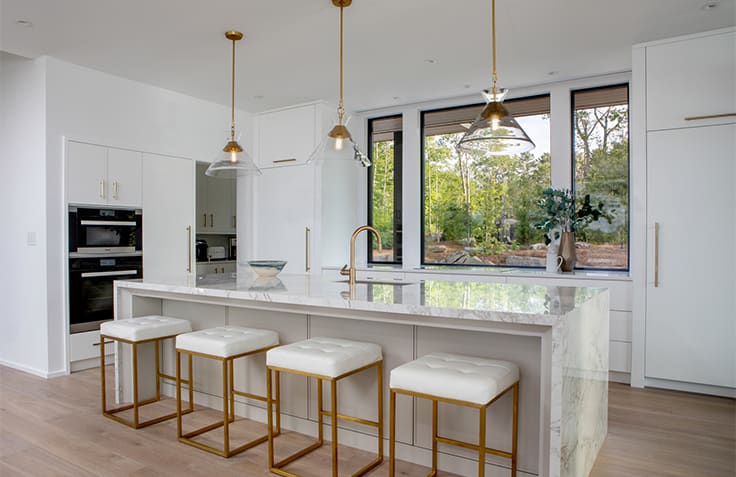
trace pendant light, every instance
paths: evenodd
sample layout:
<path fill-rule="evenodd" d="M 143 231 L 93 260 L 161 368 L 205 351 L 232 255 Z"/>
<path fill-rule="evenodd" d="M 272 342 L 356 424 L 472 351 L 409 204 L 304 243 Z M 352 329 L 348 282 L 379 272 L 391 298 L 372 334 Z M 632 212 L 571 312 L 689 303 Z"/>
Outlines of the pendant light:
<path fill-rule="evenodd" d="M 497 86 L 496 52 L 495 13 L 495 0 L 492 0 L 492 61 L 493 65 L 492 78 L 492 89 L 483 91 L 487 104 L 479 115 L 460 140 L 458 148 L 468 151 L 481 151 L 493 155 L 510 155 L 528 151 L 535 147 L 533 142 L 504 106 L 502 102 L 507 92 L 505 89 L 499 90 Z"/>
<path fill-rule="evenodd" d="M 339 73 L 339 101 L 337 110 L 338 124 L 333 127 L 307 160 L 307 164 L 322 161 L 353 161 L 356 166 L 369 167 L 372 163 L 360 149 L 358 145 L 352 138 L 345 124 L 345 113 L 343 97 L 343 9 L 351 5 L 352 0 L 332 0 L 333 5 L 340 8 Z"/>
<path fill-rule="evenodd" d="M 261 175 L 261 171 L 255 164 L 252 159 L 238 143 L 236 138 L 235 125 L 235 43 L 243 38 L 243 33 L 236 31 L 229 31 L 224 34 L 227 39 L 232 41 L 231 109 L 231 119 L 230 136 L 229 140 L 218 156 L 215 161 L 211 163 L 205 173 L 208 176 L 228 178 L 250 175 Z"/>

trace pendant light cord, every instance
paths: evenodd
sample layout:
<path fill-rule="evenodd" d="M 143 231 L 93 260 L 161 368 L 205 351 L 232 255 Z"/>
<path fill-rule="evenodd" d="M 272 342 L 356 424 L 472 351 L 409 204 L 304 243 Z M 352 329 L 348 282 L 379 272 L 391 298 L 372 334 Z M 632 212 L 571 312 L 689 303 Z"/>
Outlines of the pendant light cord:
<path fill-rule="evenodd" d="M 496 45 L 495 22 L 495 0 L 492 0 L 492 59 L 492 69 L 493 67 L 492 76 L 492 84 L 493 100 L 496 101 L 497 93 L 497 82 L 496 59 Z"/>
<path fill-rule="evenodd" d="M 235 90 L 235 45 L 236 41 L 234 38 L 232 41 L 232 57 L 231 90 L 231 140 L 234 141 L 235 139 L 235 124 L 234 119 L 235 117 L 234 112 Z"/>
<path fill-rule="evenodd" d="M 343 16 L 344 6 L 340 5 L 340 25 L 339 36 L 340 34 L 339 43 L 339 92 L 338 115 L 338 122 L 342 126 L 345 109 L 344 111 L 343 94 Z"/>

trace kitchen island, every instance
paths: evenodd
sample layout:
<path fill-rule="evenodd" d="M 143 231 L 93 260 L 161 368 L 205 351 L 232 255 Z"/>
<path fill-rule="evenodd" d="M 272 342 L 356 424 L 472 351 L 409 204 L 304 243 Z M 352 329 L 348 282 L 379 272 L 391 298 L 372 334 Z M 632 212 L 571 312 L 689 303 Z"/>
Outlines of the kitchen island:
<path fill-rule="evenodd" d="M 359 283 L 353 286 L 322 276 L 286 275 L 268 279 L 256 278 L 247 266 L 240 266 L 237 275 L 209 275 L 189 283 L 174 281 L 115 281 L 116 319 L 155 314 L 190 319 L 194 330 L 228 324 L 273 329 L 279 333 L 282 344 L 317 336 L 332 336 L 378 343 L 383 347 L 386 380 L 392 368 L 435 350 L 513 361 L 520 366 L 519 475 L 587 476 L 607 433 L 608 347 L 608 291 L 603 289 L 441 281 Z M 431 405 L 423 400 L 398 399 L 397 458 L 428 465 L 431 442 Z M 284 428 L 316 436 L 316 385 L 299 376 L 284 376 L 282 383 Z M 340 412 L 375 419 L 375 377 L 358 375 L 340 386 Z M 477 432 L 477 411 L 440 405 L 440 434 L 473 442 Z M 511 399 L 503 398 L 489 409 L 488 446 L 500 448 L 510 447 Z M 195 388 L 198 402 L 218 409 L 219 372 L 195 361 Z M 463 475 L 475 474 L 474 451 L 440 446 L 439 468 Z M 265 392 L 264 363 L 262 356 L 236 367 L 236 386 L 248 386 L 251 392 Z M 348 423 L 340 423 L 340 443 L 372 451 L 376 443 L 365 430 Z M 120 400 L 130 399 L 130 371 L 125 347 L 117 350 L 116 396 Z M 243 399 L 236 408 L 236 413 L 265 423 L 264 404 Z M 491 455 L 488 460 L 490 475 L 508 475 L 508 461 Z M 173 371 L 173 346 L 164 353 L 165 372 Z M 152 349 L 141 349 L 139 360 L 153 360 Z M 173 394 L 170 385 L 164 391 Z"/>

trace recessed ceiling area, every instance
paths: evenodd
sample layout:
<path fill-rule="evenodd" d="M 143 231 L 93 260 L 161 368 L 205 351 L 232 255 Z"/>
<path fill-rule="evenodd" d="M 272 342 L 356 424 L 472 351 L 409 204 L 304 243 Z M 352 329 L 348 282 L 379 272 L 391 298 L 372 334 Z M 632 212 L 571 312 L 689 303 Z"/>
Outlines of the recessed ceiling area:
<path fill-rule="evenodd" d="M 0 0 L 0 50 L 31 58 L 43 55 L 229 106 L 231 45 L 224 37 L 225 30 L 236 29 L 246 34 L 237 51 L 237 107 L 254 112 L 320 99 L 336 102 L 338 90 L 338 10 L 330 0 L 154 0 Z M 345 107 L 359 111 L 397 104 L 466 95 L 490 85 L 491 58 L 490 23 L 490 0 L 356 0 L 345 11 Z M 496 0 L 499 86 L 511 88 L 630 70 L 632 44 L 736 25 L 736 0 L 707 1 L 679 0 Z"/>

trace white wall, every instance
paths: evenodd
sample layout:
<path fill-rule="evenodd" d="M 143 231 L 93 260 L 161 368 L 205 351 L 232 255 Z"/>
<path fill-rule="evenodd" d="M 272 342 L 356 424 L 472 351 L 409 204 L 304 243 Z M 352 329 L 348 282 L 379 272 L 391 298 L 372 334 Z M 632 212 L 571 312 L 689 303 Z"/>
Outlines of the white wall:
<path fill-rule="evenodd" d="M 15 125 L 16 149 L 33 141 L 39 145 L 33 172 L 8 166 L 7 174 L 4 145 L 2 184 L 12 185 L 13 189 L 2 186 L 5 203 L 23 203 L 21 212 L 25 215 L 29 209 L 25 199 L 32 196 L 34 206 L 27 218 L 38 231 L 38 254 L 45 247 L 45 253 L 25 280 L 15 280 L 10 290 L 3 286 L 4 302 L 19 308 L 14 319 L 38 323 L 36 329 L 45 332 L 42 360 L 32 365 L 43 375 L 52 375 L 66 372 L 66 270 L 65 231 L 66 215 L 64 173 L 64 137 L 104 145 L 206 161 L 211 161 L 222 147 L 229 131 L 230 107 L 215 104 L 170 91 L 106 74 L 50 58 L 43 58 L 30 63 L 45 66 L 45 91 L 42 74 L 33 99 L 45 97 L 45 114 L 42 98 L 37 106 L 39 113 L 19 124 L 11 109 L 9 115 Z M 252 114 L 238 111 L 236 119 L 245 139 L 251 138 Z M 30 366 L 27 356 L 20 356 L 16 362 L 0 354 L 6 363 L 17 367 Z M 30 224 L 17 231 L 19 235 L 10 245 L 17 247 L 26 240 L 26 230 L 33 230 Z M 30 72 L 26 69 L 18 74 L 18 82 L 28 89 Z M 16 345 L 25 349 L 31 344 L 30 337 L 27 332 Z M 5 333 L 0 336 L 0 353 L 9 347 Z M 20 258 L 12 264 L 14 269 L 20 266 Z M 27 106 L 19 104 L 16 109 L 30 110 Z M 25 177 L 37 177 L 35 182 Z"/>
<path fill-rule="evenodd" d="M 45 374 L 48 368 L 46 329 L 46 274 L 45 173 L 45 60 L 30 60 L 0 52 L 0 203 L 4 204 L 0 242 L 2 261 L 0 280 L 0 302 L 3 306 L 0 315 L 0 363 L 22 369 L 35 374 Z M 28 243 L 29 234 L 35 234 L 36 246 Z"/>

